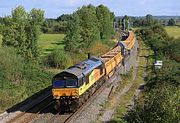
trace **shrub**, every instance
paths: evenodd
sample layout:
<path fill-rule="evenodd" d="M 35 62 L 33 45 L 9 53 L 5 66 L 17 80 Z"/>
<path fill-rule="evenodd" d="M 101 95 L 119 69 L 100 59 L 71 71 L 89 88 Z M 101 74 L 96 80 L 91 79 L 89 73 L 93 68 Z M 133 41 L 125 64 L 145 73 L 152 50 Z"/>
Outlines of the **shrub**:
<path fill-rule="evenodd" d="M 72 62 L 69 56 L 66 52 L 65 52 L 61 50 L 57 49 L 55 50 L 47 56 L 46 61 L 45 59 L 45 64 L 50 66 L 53 67 L 59 68 L 63 69 L 68 67 L 73 64 L 72 63 Z"/>

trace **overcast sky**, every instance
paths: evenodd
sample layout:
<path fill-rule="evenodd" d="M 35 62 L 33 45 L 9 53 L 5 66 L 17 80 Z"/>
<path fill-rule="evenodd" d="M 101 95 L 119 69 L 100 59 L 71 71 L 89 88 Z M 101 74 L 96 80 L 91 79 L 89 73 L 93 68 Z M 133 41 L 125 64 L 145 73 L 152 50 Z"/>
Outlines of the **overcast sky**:
<path fill-rule="evenodd" d="M 143 16 L 147 14 L 158 15 L 180 15 L 180 0 L 0 0 L 0 16 L 10 15 L 12 8 L 18 7 L 16 6 L 21 5 L 26 8 L 27 12 L 33 8 L 39 8 L 45 10 L 45 17 L 48 18 L 55 18 L 61 15 L 62 14 L 72 13 L 72 12 L 77 10 L 77 8 L 83 6 L 81 5 L 85 5 L 92 4 L 96 6 L 100 4 L 103 4 L 109 7 L 111 11 L 115 13 L 116 16 L 128 15 L 131 16 Z"/>

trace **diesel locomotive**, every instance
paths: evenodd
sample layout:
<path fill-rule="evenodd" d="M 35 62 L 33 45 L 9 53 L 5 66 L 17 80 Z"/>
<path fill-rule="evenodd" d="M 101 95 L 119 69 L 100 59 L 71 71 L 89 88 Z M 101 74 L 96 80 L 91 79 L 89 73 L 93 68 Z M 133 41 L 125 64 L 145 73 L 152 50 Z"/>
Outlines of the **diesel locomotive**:
<path fill-rule="evenodd" d="M 99 57 L 92 57 L 73 66 L 72 66 L 65 70 L 60 73 L 56 74 L 53 78 L 52 83 L 52 94 L 54 98 L 55 102 L 55 108 L 60 111 L 61 107 L 66 107 L 66 109 L 70 110 L 70 111 L 75 109 L 79 106 L 83 104 L 97 89 L 101 87 L 102 84 L 106 82 L 107 79 L 111 77 L 118 68 L 123 64 L 123 60 L 129 52 L 130 53 L 136 41 L 135 33 L 131 31 L 127 33 L 129 34 L 125 38 L 125 40 L 120 42 L 113 48 L 110 51 Z"/>

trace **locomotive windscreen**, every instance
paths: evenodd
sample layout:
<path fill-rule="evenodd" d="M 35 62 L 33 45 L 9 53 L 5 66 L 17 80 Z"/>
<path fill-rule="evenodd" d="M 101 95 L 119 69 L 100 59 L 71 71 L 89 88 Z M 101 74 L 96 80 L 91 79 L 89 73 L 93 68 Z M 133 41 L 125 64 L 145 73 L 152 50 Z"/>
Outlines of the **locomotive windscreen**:
<path fill-rule="evenodd" d="M 77 79 L 69 79 L 71 78 L 64 80 L 54 80 L 53 83 L 53 87 L 56 88 L 73 88 L 78 86 Z"/>

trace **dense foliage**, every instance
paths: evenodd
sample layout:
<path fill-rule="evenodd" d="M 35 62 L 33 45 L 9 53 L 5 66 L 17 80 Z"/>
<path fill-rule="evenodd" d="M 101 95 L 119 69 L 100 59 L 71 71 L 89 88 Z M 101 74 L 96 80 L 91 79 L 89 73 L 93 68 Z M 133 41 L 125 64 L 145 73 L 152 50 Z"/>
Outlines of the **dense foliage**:
<path fill-rule="evenodd" d="M 174 123 L 178 123 L 179 117 L 179 111 L 178 107 L 179 103 L 179 93 L 180 95 L 179 86 L 180 85 L 179 78 L 180 72 L 179 70 L 180 66 L 179 61 L 179 51 L 180 47 L 179 43 L 179 39 L 175 40 L 172 38 L 170 38 L 162 27 L 158 25 L 157 27 L 157 25 L 147 29 L 141 29 L 137 31 L 137 33 L 145 42 L 154 52 L 155 53 L 153 57 L 154 59 L 163 60 L 163 67 L 160 69 L 156 69 L 152 66 L 152 71 L 148 76 L 146 80 L 146 82 L 145 89 L 143 94 L 144 96 L 138 100 L 135 101 L 135 104 L 131 110 L 129 111 L 127 120 L 130 122 L 142 123 L 146 122 L 148 123 L 157 122 Z"/>
<path fill-rule="evenodd" d="M 102 5 L 95 7 L 92 5 L 87 5 L 89 6 L 84 6 L 74 13 L 70 19 L 70 20 L 68 23 L 68 31 L 64 41 L 65 45 L 65 50 L 68 51 L 73 52 L 85 47 L 87 48 L 91 46 L 92 46 L 93 42 L 98 41 L 102 40 L 101 39 L 105 40 L 104 39 L 108 40 L 111 36 L 113 32 L 113 25 L 114 15 L 110 12 L 108 8 Z"/>
<path fill-rule="evenodd" d="M 18 54 L 20 54 L 25 58 L 28 60 L 29 59 L 37 59 L 39 55 L 39 53 L 37 43 L 38 37 L 39 39 L 40 29 L 41 25 L 44 19 L 44 13 L 42 10 L 34 9 L 31 10 L 30 13 L 27 13 L 23 7 L 19 6 L 12 11 L 12 15 L 10 16 L 5 17 L 3 23 L 2 32 L 3 40 L 2 44 L 5 48 L 6 46 L 11 47 L 15 47 L 18 52 Z"/>

